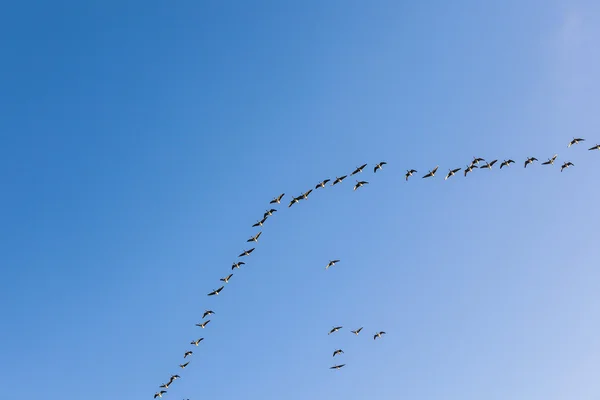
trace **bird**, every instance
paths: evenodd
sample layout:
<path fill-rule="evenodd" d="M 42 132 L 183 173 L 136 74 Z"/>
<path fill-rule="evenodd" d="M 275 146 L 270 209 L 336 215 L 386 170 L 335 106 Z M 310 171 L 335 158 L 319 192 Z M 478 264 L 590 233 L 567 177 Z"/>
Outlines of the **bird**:
<path fill-rule="evenodd" d="M 263 217 L 263 219 L 259 221 L 258 221 L 253 225 L 252 226 L 252 227 L 256 227 L 260 226 L 262 227 L 264 223 L 267 219 L 269 217 Z"/>
<path fill-rule="evenodd" d="M 178 375 L 173 375 L 170 377 L 169 384 L 170 384 L 175 380 L 180 378 L 180 376 Z"/>
<path fill-rule="evenodd" d="M 245 265 L 245 262 L 241 261 L 240 262 L 234 263 L 232 265 L 231 270 L 235 269 L 235 268 L 239 269 L 241 265 Z"/>
<path fill-rule="evenodd" d="M 429 171 L 430 172 L 421 178 L 423 178 L 434 177 L 436 172 L 437 172 L 438 167 L 437 165 L 434 169 Z"/>
<path fill-rule="evenodd" d="M 362 166 L 356 168 L 350 175 L 350 176 L 354 175 L 358 173 L 361 173 L 364 168 L 365 168 L 367 164 L 363 164 Z"/>
<path fill-rule="evenodd" d="M 334 265 L 341 260 L 339 260 L 339 259 L 337 260 L 330 260 L 328 264 L 327 264 L 325 268 L 326 270 L 330 267 Z"/>
<path fill-rule="evenodd" d="M 341 326 L 336 326 L 338 327 L 334 327 L 329 331 L 328 335 L 331 335 L 329 334 L 334 333 L 338 331 L 344 327 Z"/>
<path fill-rule="evenodd" d="M 312 192 L 312 189 L 309 190 L 301 195 L 300 197 L 299 195 L 301 201 L 303 198 L 304 200 L 308 199 L 308 195 Z"/>
<path fill-rule="evenodd" d="M 162 397 L 162 395 L 168 392 L 164 390 L 160 390 L 162 391 L 155 393 L 154 398 L 160 397 L 161 399 Z"/>
<path fill-rule="evenodd" d="M 244 250 L 239 256 L 238 254 L 238 257 L 249 256 L 255 249 L 256 248 L 252 248 L 248 250 Z"/>
<path fill-rule="evenodd" d="M 228 283 L 230 279 L 233 275 L 233 273 L 230 274 L 224 278 L 220 278 L 220 281 L 227 283 Z"/>
<path fill-rule="evenodd" d="M 333 357 L 334 357 L 339 354 L 343 354 L 344 353 L 342 349 L 338 349 L 333 352 Z"/>
<path fill-rule="evenodd" d="M 326 179 L 316 185 L 315 188 L 316 189 L 321 188 L 325 188 L 325 186 L 330 180 L 331 179 Z"/>
<path fill-rule="evenodd" d="M 258 240 L 260 236 L 262 233 L 262 231 L 261 231 L 256 235 L 247 240 L 247 242 L 258 242 Z"/>
<path fill-rule="evenodd" d="M 507 160 L 505 160 L 501 163 L 500 168 L 501 169 L 505 166 L 509 167 L 511 163 L 515 163 L 516 162 L 511 159 Z"/>
<path fill-rule="evenodd" d="M 557 156 L 557 154 L 556 153 L 553 157 L 548 159 L 548 161 L 542 163 L 542 165 L 553 165 L 555 160 L 556 160 Z"/>
<path fill-rule="evenodd" d="M 214 311 L 210 310 L 205 310 L 205 312 L 203 314 L 202 318 L 203 320 L 206 316 L 210 315 L 215 314 Z"/>
<path fill-rule="evenodd" d="M 381 338 L 382 336 L 383 335 L 387 333 L 383 331 L 381 331 L 377 333 L 374 336 L 374 341 L 377 338 Z"/>
<path fill-rule="evenodd" d="M 340 365 L 335 365 L 331 367 L 330 368 L 330 369 L 334 369 L 338 370 L 346 365 L 344 364 L 338 364 Z"/>
<path fill-rule="evenodd" d="M 561 172 L 566 168 L 568 168 L 572 166 L 574 166 L 574 164 L 572 162 L 568 161 L 564 163 L 561 167 Z"/>
<path fill-rule="evenodd" d="M 337 184 L 342 182 L 347 176 L 348 175 L 343 175 L 345 176 L 337 177 L 336 178 L 332 184 L 331 186 L 333 186 Z"/>
<path fill-rule="evenodd" d="M 528 164 L 532 164 L 534 161 L 538 161 L 537 158 L 533 157 L 529 157 L 529 159 L 528 157 L 524 164 L 524 168 L 526 168 Z"/>
<path fill-rule="evenodd" d="M 358 335 L 363 328 L 364 327 L 361 327 L 356 330 L 350 332 L 352 333 L 358 336 Z"/>
<path fill-rule="evenodd" d="M 263 216 L 264 217 L 272 216 L 276 211 L 277 213 L 277 210 L 275 209 L 269 209 L 271 210 L 266 210 Z"/>
<path fill-rule="evenodd" d="M 364 185 L 370 183 L 366 181 L 357 181 L 356 185 L 355 185 L 353 190 L 357 190 L 355 189 L 362 187 Z"/>
<path fill-rule="evenodd" d="M 585 139 L 581 138 L 573 138 L 573 140 L 569 142 L 568 147 L 570 147 L 575 144 L 577 144 L 582 141 L 585 141 Z"/>
<path fill-rule="evenodd" d="M 473 162 L 472 160 L 471 165 L 477 165 L 479 162 L 484 161 L 485 161 L 485 159 L 476 157 L 473 157 Z"/>
<path fill-rule="evenodd" d="M 596 144 L 596 145 L 588 149 L 589 150 L 600 150 L 600 144 Z"/>
<path fill-rule="evenodd" d="M 471 164 L 465 168 L 464 173 L 465 178 L 467 175 L 467 173 L 471 172 L 476 168 L 478 168 L 478 166 Z"/>
<path fill-rule="evenodd" d="M 484 165 L 478 168 L 482 169 L 486 168 L 488 169 L 492 169 L 492 167 L 497 161 L 498 160 L 494 160 L 490 162 L 486 162 L 486 165 Z"/>
<path fill-rule="evenodd" d="M 191 351 L 187 351 L 186 353 L 185 351 L 184 358 L 187 358 L 188 354 L 190 356 L 194 353 Z"/>
<path fill-rule="evenodd" d="M 377 164 L 376 165 L 374 168 L 374 173 L 378 172 L 377 171 L 377 170 L 382 169 L 383 165 L 384 165 L 388 164 L 385 162 L 381 162 Z"/>
<path fill-rule="evenodd" d="M 206 320 L 206 321 L 202 323 L 198 323 L 195 325 L 204 329 L 208 323 L 210 323 L 211 320 Z"/>
<path fill-rule="evenodd" d="M 446 180 L 451 177 L 455 175 L 455 173 L 461 170 L 461 168 L 457 168 L 455 169 L 449 169 L 449 173 L 446 175 L 445 180 Z"/>
<path fill-rule="evenodd" d="M 198 346 L 200 342 L 204 340 L 204 338 L 200 338 L 196 340 L 191 342 L 190 344 L 192 344 L 196 346 Z"/>
<path fill-rule="evenodd" d="M 406 172 L 405 177 L 406 181 L 408 181 L 408 178 L 413 175 L 413 173 L 419 172 L 413 169 L 409 170 L 407 170 L 407 174 Z"/>
<path fill-rule="evenodd" d="M 285 193 L 280 194 L 277 198 L 276 196 L 272 201 L 271 199 L 270 204 L 276 204 L 274 203 L 280 204 L 281 199 L 283 198 Z"/>
<path fill-rule="evenodd" d="M 189 361 L 183 364 L 180 364 L 179 367 L 183 369 L 189 364 Z"/>
<path fill-rule="evenodd" d="M 290 207 L 294 204 L 299 202 L 300 198 L 298 197 L 293 197 L 288 206 L 289 207 Z"/>
<path fill-rule="evenodd" d="M 219 289 L 215 290 L 214 290 L 208 294 L 208 296 L 217 295 L 221 292 L 224 287 L 225 286 L 221 286 Z"/>
<path fill-rule="evenodd" d="M 161 388 L 168 389 L 172 382 L 173 381 L 169 381 L 168 383 L 160 385 L 159 387 Z"/>

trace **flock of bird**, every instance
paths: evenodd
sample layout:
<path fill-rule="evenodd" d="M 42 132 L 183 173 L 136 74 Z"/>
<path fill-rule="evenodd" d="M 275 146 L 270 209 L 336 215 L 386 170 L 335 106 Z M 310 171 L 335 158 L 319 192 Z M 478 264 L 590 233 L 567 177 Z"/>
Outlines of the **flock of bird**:
<path fill-rule="evenodd" d="M 464 176 L 476 169 L 491 169 L 497 163 L 497 159 L 488 161 L 480 157 L 473 157 L 473 160 L 464 168 Z M 288 208 L 303 200 L 307 200 L 313 190 L 323 189 L 332 180 L 326 179 L 317 184 L 314 189 L 309 190 L 291 199 Z M 174 373 L 167 382 L 160 385 L 160 390 L 154 394 L 154 398 L 162 398 L 170 387 L 180 376 Z M 368 164 L 363 164 L 348 175 L 338 176 L 329 186 L 335 186 L 341 183 L 349 176 L 353 176 L 362 173 Z M 218 296 L 229 282 L 234 274 L 230 273 L 219 280 L 224 284 L 208 293 L 208 296 Z M 205 310 L 200 321 L 196 326 L 204 329 L 212 321 L 208 317 L 216 313 L 211 310 Z M 252 227 L 263 227 L 268 218 L 278 211 L 274 207 L 264 212 L 262 219 L 258 220 Z M 439 166 L 436 166 L 421 178 L 432 178 L 436 176 Z M 247 257 L 254 253 L 255 247 L 240 252 L 238 258 Z M 257 244 L 262 233 L 261 230 L 246 241 Z M 461 168 L 449 169 L 444 179 L 447 180 L 455 175 Z M 282 193 L 270 201 L 270 204 L 280 204 L 286 193 Z M 364 180 L 356 180 L 354 191 L 370 183 Z M 540 165 L 553 165 L 559 155 L 555 154 L 546 161 Z M 568 144 L 568 148 L 586 140 L 582 138 L 573 138 Z M 528 157 L 524 162 L 524 169 L 538 160 L 534 157 Z M 500 163 L 500 169 L 515 163 L 513 159 L 506 159 Z M 232 263 L 231 270 L 239 269 L 245 264 L 244 260 Z M 406 182 L 418 171 L 414 169 L 406 170 L 405 178 Z M 376 164 L 373 169 L 374 174 L 381 169 L 388 163 L 383 161 Z M 560 172 L 575 165 L 570 161 L 564 161 L 560 169 Z M 191 341 L 190 345 L 197 347 L 205 339 L 201 337 Z M 325 267 L 326 271 L 340 261 L 339 258 L 328 262 Z M 183 359 L 187 360 L 193 356 L 193 350 L 184 351 Z M 341 330 L 343 326 L 335 326 L 327 333 L 330 335 Z M 374 340 L 381 338 L 385 331 L 378 331 L 373 335 Z M 347 364 L 334 364 L 330 369 L 339 370 Z M 333 353 L 334 358 L 344 353 L 342 349 L 336 349 Z M 600 150 L 600 143 L 588 149 L 589 151 Z M 178 366 L 184 370 L 191 362 L 187 361 Z M 357 336 L 363 328 L 361 327 L 350 332 Z"/>

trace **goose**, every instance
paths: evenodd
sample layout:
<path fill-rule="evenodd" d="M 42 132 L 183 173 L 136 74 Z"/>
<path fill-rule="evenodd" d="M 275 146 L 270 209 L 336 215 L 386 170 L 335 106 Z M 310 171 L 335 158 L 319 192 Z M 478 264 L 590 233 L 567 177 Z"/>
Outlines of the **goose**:
<path fill-rule="evenodd" d="M 330 180 L 331 179 L 326 179 L 316 185 L 315 188 L 316 189 L 321 188 L 325 188 L 325 186 Z"/>
<path fill-rule="evenodd" d="M 573 138 L 573 140 L 569 142 L 568 147 L 570 147 L 575 144 L 577 144 L 582 141 L 585 141 L 585 139 L 581 138 Z"/>
<path fill-rule="evenodd" d="M 294 204 L 299 202 L 300 198 L 301 197 L 293 197 L 288 206 L 288 208 L 290 207 Z"/>
<path fill-rule="evenodd" d="M 200 342 L 204 340 L 204 338 L 200 338 L 196 340 L 191 342 L 190 344 L 192 344 L 196 346 L 198 346 Z"/>
<path fill-rule="evenodd" d="M 600 150 L 600 144 L 596 144 L 596 145 L 588 149 L 588 150 L 592 151 L 590 150 Z"/>
<path fill-rule="evenodd" d="M 208 296 L 217 295 L 221 292 L 224 287 L 225 286 L 221 286 L 219 289 L 215 290 L 214 290 L 208 294 Z"/>
<path fill-rule="evenodd" d="M 276 204 L 274 203 L 280 204 L 281 199 L 283 198 L 285 193 L 280 194 L 277 198 L 276 196 L 272 201 L 271 199 L 270 204 Z"/>
<path fill-rule="evenodd" d="M 247 242 L 258 242 L 258 240 L 260 236 L 262 233 L 262 231 L 261 231 L 256 235 L 247 240 Z"/>
<path fill-rule="evenodd" d="M 529 157 L 529 159 L 528 157 L 524 164 L 524 168 L 526 168 L 528 164 L 532 164 L 534 161 L 538 161 L 537 158 L 533 157 Z"/>
<path fill-rule="evenodd" d="M 338 327 L 334 327 L 329 331 L 328 335 L 329 335 L 338 331 L 344 327 L 341 326 L 336 326 Z"/>
<path fill-rule="evenodd" d="M 186 353 L 185 351 L 184 358 L 187 358 L 187 356 L 190 356 L 194 353 L 191 351 L 187 351 Z"/>
<path fill-rule="evenodd" d="M 337 184 L 342 182 L 347 176 L 348 175 L 343 175 L 345 176 L 337 177 L 336 178 L 332 184 L 331 186 L 333 186 Z"/>
<path fill-rule="evenodd" d="M 344 364 L 338 364 L 340 365 L 335 365 L 331 367 L 330 368 L 330 369 L 334 369 L 338 370 L 346 365 Z"/>
<path fill-rule="evenodd" d="M 160 397 L 161 399 L 162 397 L 162 395 L 168 392 L 164 390 L 160 390 L 162 391 L 155 393 L 154 398 Z"/>
<path fill-rule="evenodd" d="M 491 170 L 493 165 L 498 161 L 496 160 L 494 160 L 490 162 L 486 162 L 486 165 L 484 165 L 478 168 L 482 169 L 486 168 Z"/>
<path fill-rule="evenodd" d="M 300 199 L 304 199 L 304 200 L 308 199 L 308 195 L 312 192 L 312 189 L 309 190 L 301 195 L 300 198 Z"/>
<path fill-rule="evenodd" d="M 228 283 L 230 279 L 233 275 L 233 273 L 230 274 L 224 278 L 220 278 L 220 281 L 227 283 Z"/>
<path fill-rule="evenodd" d="M 179 367 L 183 369 L 189 364 L 189 361 L 183 364 L 180 364 Z"/>
<path fill-rule="evenodd" d="M 180 376 L 178 375 L 172 375 L 170 378 L 169 384 L 170 384 L 175 380 L 180 378 Z"/>
<path fill-rule="evenodd" d="M 381 336 L 387 333 L 383 331 L 381 331 L 377 333 L 374 336 L 374 340 L 378 338 L 379 338 L 383 337 Z"/>
<path fill-rule="evenodd" d="M 430 172 L 421 178 L 423 178 L 434 177 L 436 172 L 437 172 L 437 170 L 439 166 L 436 166 L 434 169 L 429 171 Z"/>
<path fill-rule="evenodd" d="M 557 154 L 556 153 L 553 157 L 548 159 L 548 161 L 542 163 L 542 165 L 553 165 L 555 160 L 556 160 L 557 156 Z"/>
<path fill-rule="evenodd" d="M 252 226 L 252 227 L 256 227 L 260 226 L 262 227 L 264 223 L 267 219 L 269 217 L 263 217 L 263 219 L 259 221 L 258 221 L 253 225 Z"/>
<path fill-rule="evenodd" d="M 343 354 L 344 353 L 342 349 L 338 349 L 333 352 L 333 357 L 334 357 L 339 354 Z"/>
<path fill-rule="evenodd" d="M 239 256 L 238 254 L 238 257 L 249 256 L 255 249 L 256 248 L 252 248 L 248 250 L 244 250 Z"/>
<path fill-rule="evenodd" d="M 168 383 L 160 385 L 159 387 L 161 388 L 168 389 L 172 382 L 173 381 L 169 381 Z"/>
<path fill-rule="evenodd" d="M 360 332 L 363 328 L 364 327 L 361 327 L 356 330 L 350 332 L 358 336 Z"/>
<path fill-rule="evenodd" d="M 455 169 L 449 169 L 449 173 L 446 175 L 445 180 L 446 180 L 451 177 L 455 175 L 455 173 L 461 170 L 461 168 L 457 168 Z"/>
<path fill-rule="evenodd" d="M 479 162 L 485 161 L 485 159 L 476 157 L 473 157 L 473 162 L 472 160 L 471 165 L 475 165 L 479 164 Z"/>
<path fill-rule="evenodd" d="M 208 323 L 210 323 L 211 320 L 206 320 L 205 322 L 196 324 L 196 326 L 201 327 L 203 329 L 205 328 Z"/>
<path fill-rule="evenodd" d="M 277 210 L 275 209 L 269 209 L 271 210 L 266 210 L 263 216 L 264 217 L 272 216 L 276 211 L 277 213 Z"/>
<path fill-rule="evenodd" d="M 214 311 L 210 310 L 205 310 L 205 311 L 202 316 L 202 320 L 203 319 L 207 316 L 214 314 L 215 314 Z"/>
<path fill-rule="evenodd" d="M 501 169 L 505 166 L 509 167 L 511 163 L 515 163 L 516 162 L 511 159 L 507 160 L 505 160 L 501 163 L 500 168 Z"/>
<path fill-rule="evenodd" d="M 419 172 L 417 170 L 411 169 L 412 170 L 407 170 L 407 174 L 406 172 L 405 177 L 406 181 L 408 181 L 408 178 L 413 175 L 413 173 Z"/>
<path fill-rule="evenodd" d="M 357 181 L 356 185 L 355 185 L 353 190 L 355 190 L 361 187 L 366 184 L 370 183 L 366 181 Z"/>
<path fill-rule="evenodd" d="M 478 168 L 478 166 L 471 164 L 465 168 L 464 173 L 465 178 L 467 175 L 467 173 L 471 172 L 476 168 Z"/>
<path fill-rule="evenodd" d="M 233 263 L 231 269 L 232 270 L 236 268 L 238 269 L 242 266 L 240 265 L 245 265 L 245 262 L 241 261 L 240 261 L 236 263 Z"/>
<path fill-rule="evenodd" d="M 356 168 L 350 175 L 351 176 L 362 172 L 362 171 L 366 166 L 368 164 L 364 164 L 361 166 Z"/>
<path fill-rule="evenodd" d="M 388 164 L 385 162 L 381 162 L 377 164 L 376 165 L 374 168 L 374 173 L 378 172 L 377 171 L 377 170 L 382 169 L 383 165 L 384 165 Z"/>
<path fill-rule="evenodd" d="M 561 172 L 566 168 L 568 168 L 572 166 L 574 166 L 574 164 L 572 162 L 568 161 L 569 162 L 565 162 L 561 167 Z"/>
<path fill-rule="evenodd" d="M 338 260 L 330 260 L 328 264 L 327 264 L 325 268 L 326 270 L 330 267 L 334 265 L 338 262 L 340 262 L 339 258 Z"/>

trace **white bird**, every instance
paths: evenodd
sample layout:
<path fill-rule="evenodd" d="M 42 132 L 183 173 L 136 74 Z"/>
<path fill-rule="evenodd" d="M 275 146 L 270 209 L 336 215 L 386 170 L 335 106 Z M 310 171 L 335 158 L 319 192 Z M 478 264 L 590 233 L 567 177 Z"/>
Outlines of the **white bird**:
<path fill-rule="evenodd" d="M 455 173 L 461 170 L 461 168 L 457 168 L 455 169 L 449 169 L 449 173 L 446 175 L 445 180 L 446 180 L 451 177 L 455 175 Z"/>

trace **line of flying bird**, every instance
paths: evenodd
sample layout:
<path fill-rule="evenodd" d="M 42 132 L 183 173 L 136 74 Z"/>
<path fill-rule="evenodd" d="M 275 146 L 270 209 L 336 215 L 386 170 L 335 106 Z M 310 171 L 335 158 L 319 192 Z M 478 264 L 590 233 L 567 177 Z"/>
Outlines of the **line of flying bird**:
<path fill-rule="evenodd" d="M 491 169 L 499 161 L 496 159 L 488 161 L 480 157 L 473 157 L 472 161 L 464 168 L 464 176 L 476 169 Z M 326 179 L 318 183 L 315 187 L 291 199 L 288 207 L 307 199 L 313 190 L 324 189 L 331 180 Z M 337 177 L 329 186 L 335 186 L 341 183 L 349 176 L 354 176 L 363 172 L 367 165 L 366 163 L 355 168 L 350 174 Z M 219 280 L 224 284 L 208 293 L 208 296 L 218 296 L 233 277 L 234 273 L 230 273 Z M 171 376 L 167 383 L 160 385 L 161 390 L 155 393 L 154 398 L 162 398 L 166 391 L 180 376 L 175 374 Z M 262 227 L 269 217 L 273 216 L 278 210 L 271 208 L 264 212 L 262 219 L 258 220 L 252 227 Z M 211 310 L 205 310 L 202 317 L 203 322 L 199 322 L 195 325 L 203 329 L 212 321 L 205 318 L 216 313 Z M 450 179 L 463 168 L 448 169 L 445 180 Z M 239 253 L 238 258 L 250 256 L 256 248 L 252 247 Z M 280 204 L 286 193 L 282 193 L 271 200 L 269 204 Z M 421 178 L 430 178 L 435 177 L 439 167 L 438 165 Z M 540 164 L 543 165 L 554 165 L 558 155 L 556 154 Z M 383 169 L 387 162 L 381 161 L 373 166 L 373 173 Z M 571 147 L 584 141 L 586 139 L 573 137 L 567 147 Z M 364 180 L 356 180 L 354 191 L 370 183 Z M 505 159 L 500 164 L 500 169 L 515 163 L 513 159 Z M 524 162 L 524 168 L 539 160 L 534 157 L 528 157 Z M 257 243 L 262 233 L 260 230 L 256 235 L 249 238 L 247 242 Z M 571 161 L 564 161 L 559 171 L 575 166 Z M 419 171 L 410 168 L 405 174 L 406 181 Z M 246 262 L 239 261 L 232 263 L 231 270 L 238 269 Z M 337 259 L 329 261 L 325 267 L 326 270 L 333 266 L 341 260 Z M 201 337 L 191 341 L 191 345 L 197 346 L 205 339 Z M 186 360 L 193 355 L 192 349 L 184 352 L 183 358 Z M 379 331 L 374 334 L 374 340 L 382 337 L 387 332 Z M 591 151 L 600 151 L 600 144 L 596 144 L 587 150 Z M 336 364 L 329 369 L 339 370 L 347 364 Z M 333 354 L 333 358 L 344 353 L 342 349 L 336 349 Z M 178 365 L 182 370 L 190 364 L 190 360 Z M 329 334 L 339 331 L 343 327 L 337 326 L 332 328 Z M 362 327 L 350 332 L 356 335 L 360 333 Z"/>

